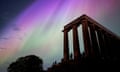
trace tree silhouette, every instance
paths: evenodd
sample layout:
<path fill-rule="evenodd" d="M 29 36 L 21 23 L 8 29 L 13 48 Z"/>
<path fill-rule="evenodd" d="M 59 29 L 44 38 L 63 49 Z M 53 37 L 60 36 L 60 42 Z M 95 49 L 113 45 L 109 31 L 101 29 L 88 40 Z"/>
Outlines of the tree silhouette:
<path fill-rule="evenodd" d="M 42 68 L 43 63 L 42 59 L 34 55 L 27 55 L 29 56 L 21 57 L 20 58 L 16 60 L 16 62 L 11 63 L 9 67 L 8 68 L 8 72 L 43 72 L 43 66 Z"/>

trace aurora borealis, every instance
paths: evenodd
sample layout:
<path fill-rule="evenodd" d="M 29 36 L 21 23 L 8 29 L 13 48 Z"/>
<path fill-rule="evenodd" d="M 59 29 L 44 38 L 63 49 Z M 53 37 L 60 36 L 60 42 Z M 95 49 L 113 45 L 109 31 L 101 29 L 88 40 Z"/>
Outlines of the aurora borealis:
<path fill-rule="evenodd" d="M 119 36 L 120 36 L 120 28 L 119 30 L 120 24 L 119 25 L 120 21 L 120 5 L 119 7 L 120 1 L 118 0 L 21 0 L 19 3 L 18 0 L 10 0 L 12 1 L 6 0 L 3 1 L 1 0 L 1 9 L 3 9 L 0 15 L 0 33 L 0 72 L 6 72 L 6 70 L 5 70 L 10 63 L 14 61 L 18 58 L 24 56 L 32 54 L 34 54 L 42 58 L 44 62 L 44 67 L 46 68 L 52 65 L 52 63 L 56 60 L 58 63 L 62 58 L 63 52 L 63 35 L 62 30 L 64 26 L 76 18 L 82 15 L 82 14 L 86 14 L 97 21 L 101 24 L 109 29 Z"/>

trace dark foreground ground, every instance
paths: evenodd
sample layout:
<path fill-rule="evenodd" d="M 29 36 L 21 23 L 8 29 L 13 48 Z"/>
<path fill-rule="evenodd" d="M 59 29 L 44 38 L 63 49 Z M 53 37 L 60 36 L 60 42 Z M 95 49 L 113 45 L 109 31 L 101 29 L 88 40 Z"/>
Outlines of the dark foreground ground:
<path fill-rule="evenodd" d="M 64 62 L 54 65 L 50 68 L 49 68 L 47 72 L 92 72 L 90 71 L 99 72 L 99 71 L 102 72 L 106 71 L 109 72 L 107 71 L 119 72 L 120 70 L 120 64 L 119 60 L 114 60 L 110 59 L 112 60 L 108 59 L 109 60 L 101 59 L 97 59 L 93 58 L 95 59 L 87 58 L 82 59 L 80 62 L 79 62 L 71 60 L 67 62 Z"/>

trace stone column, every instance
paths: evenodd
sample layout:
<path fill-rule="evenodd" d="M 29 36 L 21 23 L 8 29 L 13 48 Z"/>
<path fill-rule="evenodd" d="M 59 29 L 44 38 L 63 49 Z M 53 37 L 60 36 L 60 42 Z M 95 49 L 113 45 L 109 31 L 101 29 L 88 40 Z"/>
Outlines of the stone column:
<path fill-rule="evenodd" d="M 88 22 L 85 18 L 85 20 L 82 20 L 81 24 L 82 23 L 83 38 L 84 42 L 85 54 L 85 56 L 90 56 L 90 50 L 91 52 L 90 47 L 91 47 L 90 44 L 90 40 L 88 30 Z"/>
<path fill-rule="evenodd" d="M 112 58 L 113 56 L 113 52 L 114 50 L 112 49 L 116 49 L 113 47 L 115 47 L 113 42 L 116 42 L 114 41 L 113 40 L 113 39 L 111 35 L 107 35 L 108 45 L 108 49 L 107 47 L 109 58 Z"/>
<path fill-rule="evenodd" d="M 95 32 L 95 26 L 96 25 L 92 24 L 88 27 L 90 28 L 90 32 L 92 45 L 91 50 L 92 56 L 98 57 L 100 52 L 98 43 L 97 38 L 97 36 Z"/>
<path fill-rule="evenodd" d="M 105 44 L 106 48 L 105 46 L 106 58 L 109 59 L 110 57 L 110 53 L 109 52 L 111 51 L 109 51 L 111 47 L 110 39 L 109 38 L 109 34 L 105 33 L 104 36 Z"/>
<path fill-rule="evenodd" d="M 99 29 L 97 31 L 99 43 L 100 48 L 101 52 L 102 59 L 103 58 L 107 57 L 106 56 L 106 52 L 107 54 L 106 49 L 105 36 L 103 31 Z"/>
<path fill-rule="evenodd" d="M 68 38 L 68 31 L 66 30 L 64 30 L 64 61 L 68 61 L 69 59 L 69 51 Z"/>
<path fill-rule="evenodd" d="M 73 42 L 74 54 L 74 59 L 79 61 L 81 57 L 79 46 L 79 42 L 78 35 L 77 26 L 75 24 L 73 27 Z"/>

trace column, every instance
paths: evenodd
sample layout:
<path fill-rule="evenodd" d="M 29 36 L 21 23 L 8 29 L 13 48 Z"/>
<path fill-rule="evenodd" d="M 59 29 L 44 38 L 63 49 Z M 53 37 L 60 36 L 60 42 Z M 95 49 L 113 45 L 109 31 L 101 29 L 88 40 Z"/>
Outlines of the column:
<path fill-rule="evenodd" d="M 107 38 L 108 42 L 108 54 L 111 61 L 113 57 L 113 53 L 114 49 L 113 51 L 114 48 L 115 50 L 114 41 L 111 35 L 106 36 L 109 38 Z"/>
<path fill-rule="evenodd" d="M 68 61 L 69 59 L 69 51 L 68 38 L 68 31 L 66 30 L 64 30 L 64 61 Z"/>
<path fill-rule="evenodd" d="M 109 36 L 106 32 L 104 35 L 104 37 L 106 48 L 105 47 L 106 52 L 105 50 L 106 54 L 106 58 L 109 59 L 110 57 L 110 51 L 109 51 L 111 47 Z"/>
<path fill-rule="evenodd" d="M 98 29 L 97 31 L 99 43 L 100 48 L 101 52 L 102 59 L 103 58 L 107 57 L 106 56 L 106 52 L 107 54 L 106 50 L 106 46 L 105 39 L 104 31 L 103 33 L 102 30 Z"/>
<path fill-rule="evenodd" d="M 90 56 L 90 50 L 91 52 L 90 47 L 91 47 L 90 44 L 90 40 L 88 30 L 88 21 L 86 20 L 82 20 L 82 28 L 83 34 L 84 44 L 85 52 L 85 56 Z"/>
<path fill-rule="evenodd" d="M 73 48 L 74 52 L 74 59 L 79 61 L 81 57 L 80 53 L 79 44 L 78 34 L 77 27 L 75 24 L 73 27 L 73 46 L 74 50 Z"/>
<path fill-rule="evenodd" d="M 90 33 L 91 37 L 92 47 L 91 46 L 92 50 L 91 48 L 92 56 L 98 57 L 100 52 L 99 49 L 99 47 L 96 34 L 95 32 L 95 28 L 94 24 L 92 24 L 88 27 L 90 28 Z"/>

